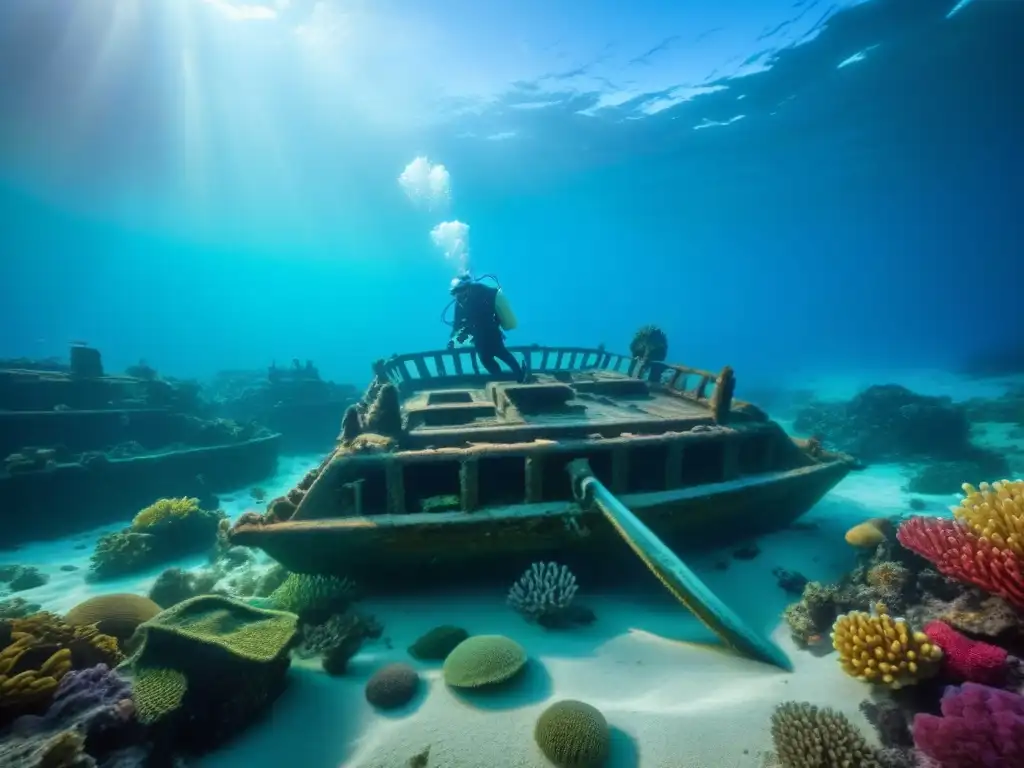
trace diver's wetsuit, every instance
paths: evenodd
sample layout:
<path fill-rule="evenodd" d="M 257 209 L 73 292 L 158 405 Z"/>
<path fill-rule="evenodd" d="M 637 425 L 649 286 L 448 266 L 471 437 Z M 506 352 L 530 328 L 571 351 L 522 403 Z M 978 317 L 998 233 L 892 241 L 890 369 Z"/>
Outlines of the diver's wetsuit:
<path fill-rule="evenodd" d="M 500 376 L 502 372 L 497 362 L 498 359 L 507 364 L 518 382 L 524 380 L 523 369 L 512 353 L 505 347 L 504 336 L 495 309 L 495 299 L 498 289 L 479 283 L 471 283 L 461 291 L 456 300 L 453 326 L 451 338 L 462 342 L 471 336 L 479 361 L 492 376 Z"/>

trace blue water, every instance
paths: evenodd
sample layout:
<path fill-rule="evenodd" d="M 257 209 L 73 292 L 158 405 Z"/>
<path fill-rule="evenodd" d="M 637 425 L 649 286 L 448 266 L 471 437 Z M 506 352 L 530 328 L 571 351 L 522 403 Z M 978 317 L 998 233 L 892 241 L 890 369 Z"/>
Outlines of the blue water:
<path fill-rule="evenodd" d="M 65 356 L 71 340 L 101 348 L 106 371 L 119 371 L 143 359 L 166 376 L 206 378 L 223 369 L 261 369 L 273 361 L 314 360 L 324 378 L 365 387 L 374 358 L 444 346 L 448 283 L 461 267 L 497 276 L 520 321 L 508 343 L 597 346 L 625 352 L 635 328 L 653 322 L 668 333 L 670 360 L 705 369 L 736 368 L 740 393 L 811 387 L 836 398 L 914 370 L 912 389 L 965 399 L 975 394 L 955 374 L 978 356 L 1024 349 L 1024 217 L 1024 102 L 1019 97 L 1024 3 L 944 0 L 631 2 L 413 0 L 3 0 L 0 11 L 0 358 Z M 881 473 L 864 480 L 868 502 L 855 491 L 824 501 L 850 517 L 906 507 L 900 477 Z M 643 749 L 678 724 L 654 704 L 633 738 Z M 804 568 L 833 579 L 850 562 L 841 544 Z M 44 548 L 31 557 L 56 577 L 70 553 Z M 74 593 L 45 593 L 56 611 L 89 591 L 77 581 Z M 319 755 L 317 765 L 342 764 L 354 752 L 342 746 Z M 649 765 L 639 758 L 618 746 L 619 765 Z"/>

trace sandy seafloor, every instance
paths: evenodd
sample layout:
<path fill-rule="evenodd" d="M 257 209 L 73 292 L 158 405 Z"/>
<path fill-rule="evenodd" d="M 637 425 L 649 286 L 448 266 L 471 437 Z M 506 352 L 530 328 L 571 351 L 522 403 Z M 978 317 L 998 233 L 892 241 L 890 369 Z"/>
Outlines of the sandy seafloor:
<path fill-rule="evenodd" d="M 842 674 L 833 654 L 820 656 L 796 648 L 779 616 L 791 598 L 777 584 L 773 568 L 794 570 L 813 580 L 833 581 L 854 565 L 855 555 L 843 540 L 844 531 L 867 518 L 908 513 L 910 495 L 903 490 L 908 467 L 879 465 L 852 474 L 800 521 L 805 524 L 757 540 L 761 553 L 751 560 L 735 559 L 730 548 L 687 557 L 687 564 L 746 621 L 778 642 L 793 659 L 794 672 L 787 673 L 733 656 L 714 645 L 714 638 L 652 579 L 648 591 L 595 594 L 582 582 L 577 600 L 596 611 L 597 621 L 590 627 L 554 633 L 529 624 L 505 605 L 506 590 L 367 600 L 360 606 L 384 623 L 384 638 L 364 646 L 344 677 L 330 678 L 313 662 L 295 662 L 289 686 L 266 718 L 220 751 L 195 762 L 202 768 L 338 768 L 405 768 L 410 758 L 430 746 L 429 765 L 439 768 L 542 768 L 549 765 L 532 739 L 535 719 L 548 704 L 567 697 L 586 701 L 604 712 L 612 731 L 611 768 L 757 768 L 770 748 L 769 720 L 774 706 L 791 699 L 840 709 L 874 738 L 857 705 L 870 693 L 864 685 Z M 459 624 L 473 634 L 503 633 L 522 643 L 531 657 L 525 676 L 506 689 L 488 696 L 466 696 L 445 687 L 439 665 L 416 662 L 405 650 L 420 634 L 439 624 Z M 33 544 L 0 554 L 0 561 L 37 566 L 51 577 L 47 585 L 17 594 L 59 614 L 94 594 L 129 591 L 145 594 L 162 568 L 128 579 L 92 584 L 85 581 L 92 544 L 100 534 L 124 526 L 112 526 L 64 540 Z M 376 668 L 395 660 L 413 664 L 424 678 L 420 693 L 411 705 L 397 712 L 378 713 L 364 700 L 363 685 Z M 898 381 L 923 394 L 952 394 L 956 399 L 1000 394 L 1006 382 L 970 382 L 933 374 L 900 379 L 871 376 L 871 381 Z M 273 498 L 290 488 L 320 456 L 282 458 L 276 478 L 260 483 Z M 234 518 L 252 505 L 246 488 L 222 497 L 222 509 Z M 861 382 L 817 382 L 818 396 L 850 397 Z M 946 514 L 958 496 L 915 496 L 927 504 L 924 514 Z M 198 557 L 173 565 L 201 567 L 206 559 Z M 982 429 L 982 439 L 1000 432 Z"/>

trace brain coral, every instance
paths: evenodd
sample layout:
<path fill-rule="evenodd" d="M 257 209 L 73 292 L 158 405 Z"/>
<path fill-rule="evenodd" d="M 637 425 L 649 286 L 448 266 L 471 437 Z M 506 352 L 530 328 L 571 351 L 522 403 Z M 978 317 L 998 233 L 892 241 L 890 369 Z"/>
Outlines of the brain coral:
<path fill-rule="evenodd" d="M 127 593 L 118 593 L 93 597 L 74 607 L 65 615 L 65 621 L 72 626 L 96 625 L 99 631 L 123 641 L 128 639 L 140 624 L 151 619 L 161 611 L 161 607 L 148 597 Z"/>
<path fill-rule="evenodd" d="M 895 689 L 932 676 L 938 671 L 943 652 L 922 632 L 914 632 L 904 619 L 893 619 L 880 604 L 873 615 L 859 611 L 853 611 L 837 618 L 832 631 L 833 646 L 839 653 L 839 662 L 846 673 L 863 681 L 887 685 Z"/>
<path fill-rule="evenodd" d="M 609 753 L 610 735 L 606 720 L 600 711 L 588 704 L 573 700 L 563 700 L 550 705 L 538 718 L 535 729 L 535 740 L 546 757 L 553 763 L 561 768 L 597 768 L 605 763 Z"/>
<path fill-rule="evenodd" d="M 500 683 L 512 678 L 525 666 L 527 659 L 525 649 L 513 640 L 501 635 L 480 635 L 468 638 L 454 648 L 445 660 L 443 670 L 445 682 L 452 687 L 463 688 L 477 688 Z"/>
<path fill-rule="evenodd" d="M 365 688 L 365 697 L 370 704 L 381 709 L 391 709 L 403 706 L 412 700 L 418 688 L 420 680 L 417 671 L 407 664 L 401 663 L 392 663 L 378 670 L 367 682 Z"/>
<path fill-rule="evenodd" d="M 777 707 L 771 718 L 771 732 L 780 768 L 881 768 L 876 751 L 871 748 L 861 734 L 844 715 L 829 708 L 820 709 L 808 703 L 786 702 Z"/>

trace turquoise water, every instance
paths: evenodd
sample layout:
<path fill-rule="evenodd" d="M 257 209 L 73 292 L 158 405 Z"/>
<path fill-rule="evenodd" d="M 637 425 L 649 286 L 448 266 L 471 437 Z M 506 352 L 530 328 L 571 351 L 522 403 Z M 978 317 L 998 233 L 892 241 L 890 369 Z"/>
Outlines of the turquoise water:
<path fill-rule="evenodd" d="M 752 628 L 781 646 L 795 666 L 789 676 L 730 656 L 652 580 L 620 589 L 580 583 L 580 596 L 598 621 L 560 634 L 525 622 L 504 603 L 508 587 L 477 584 L 432 596 L 367 594 L 361 603 L 385 625 L 382 637 L 364 643 L 345 676 L 329 677 L 315 659 L 293 659 L 288 685 L 267 716 L 197 765 L 401 768 L 428 746 L 430 767 L 550 766 L 534 741 L 534 723 L 544 708 L 561 699 L 580 699 L 602 710 L 610 729 L 610 766 L 762 766 L 774 748 L 769 722 L 774 706 L 790 699 L 836 708 L 878 745 L 858 705 L 874 691 L 841 672 L 827 639 L 814 653 L 795 644 L 781 615 L 800 595 L 779 588 L 779 567 L 827 585 L 866 561 L 842 539 L 848 528 L 869 519 L 948 515 L 961 499 L 956 486 L 1024 475 L 1024 315 L 1013 288 L 1024 281 L 1022 112 L 1015 69 L 1024 5 L 1010 2 L 895 0 L 586 3 L 363 0 L 97 0 L 72 7 L 57 0 L 5 0 L 0 18 L 0 369 L 67 355 L 73 341 L 101 350 L 104 372 L 117 375 L 144 360 L 165 381 L 197 380 L 212 399 L 219 371 L 248 371 L 262 383 L 268 366 L 307 360 L 345 391 L 327 432 L 372 379 L 372 360 L 445 346 L 449 282 L 462 270 L 495 276 L 519 320 L 507 344 L 598 347 L 626 353 L 637 327 L 656 324 L 669 338 L 668 361 L 714 372 L 733 366 L 740 398 L 756 403 L 790 432 L 854 454 L 867 468 L 849 475 L 792 528 L 685 556 L 687 565 Z M 102 520 L 72 501 L 51 514 L 60 533 L 45 541 L 0 532 L 0 562 L 39 569 L 47 584 L 1 593 L 62 615 L 89 597 L 116 592 L 146 595 L 167 566 L 206 574 L 210 558 L 201 550 L 100 584 L 86 578 L 96 540 L 128 525 L 140 506 L 114 504 Z M 382 665 L 411 660 L 405 648 L 436 624 L 459 624 L 473 634 L 506 634 L 524 645 L 534 667 L 522 687 L 481 704 L 445 686 L 440 664 L 415 663 L 422 682 L 415 702 L 395 715 L 369 706 L 363 686 Z M 806 408 L 895 382 L 956 412 L 963 454 L 885 451 Z M 201 500 L 233 521 L 288 492 L 334 447 L 330 438 L 284 445 L 275 469 L 221 485 Z M 255 549 L 243 566 L 250 581 L 271 571 L 272 558 Z M 900 426 L 884 417 L 864 428 L 894 446 Z M 11 453 L 58 445 L 10 431 Z M 206 482 L 186 479 L 158 495 L 199 496 Z M 218 587 L 242 596 L 229 568 Z M 14 522 L 24 510 L 9 501 L 0 516 Z M 914 484 L 935 466 L 939 485 Z M 759 554 L 736 557 L 737 546 L 754 543 Z M 128 442 L 103 436 L 98 451 Z M 210 406 L 201 418 L 229 415 Z"/>

